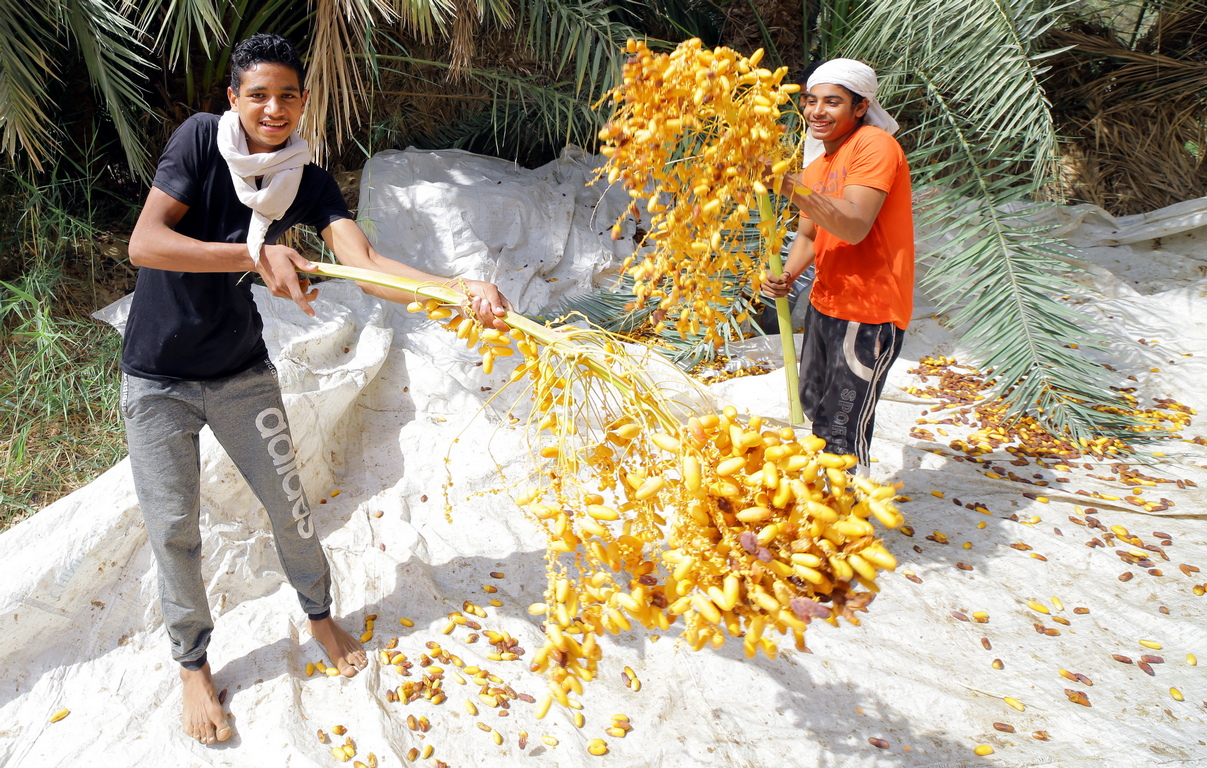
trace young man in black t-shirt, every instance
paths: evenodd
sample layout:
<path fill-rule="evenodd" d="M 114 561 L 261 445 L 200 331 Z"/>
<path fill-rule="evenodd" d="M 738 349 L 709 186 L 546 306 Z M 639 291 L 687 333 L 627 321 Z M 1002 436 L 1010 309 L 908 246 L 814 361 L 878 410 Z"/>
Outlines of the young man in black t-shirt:
<path fill-rule="evenodd" d="M 436 283 L 453 283 L 378 255 L 352 218 L 332 177 L 309 161 L 309 150 L 295 133 L 308 97 L 299 55 L 283 37 L 259 34 L 237 45 L 232 55 L 230 112 L 221 117 L 201 113 L 188 119 L 169 140 L 130 242 L 130 259 L 140 270 L 124 340 L 122 400 L 136 491 L 158 567 L 164 620 L 183 683 L 183 728 L 189 736 L 205 744 L 228 739 L 232 732 L 218 699 L 205 653 L 213 627 L 200 568 L 198 433 L 208 424 L 268 511 L 281 564 L 309 619 L 310 630 L 342 675 L 352 676 L 367 663 L 361 644 L 331 619 L 330 572 L 312 523 L 277 382 L 261 333 L 263 325 L 252 298 L 249 272 L 259 273 L 274 296 L 292 299 L 309 316 L 317 293 L 296 271 L 310 269 L 308 260 L 275 240 L 295 223 L 315 227 L 341 263 Z M 510 306 L 493 284 L 466 279 L 470 309 L 487 327 L 506 328 L 499 319 Z M 408 302 L 419 298 L 405 292 L 364 285 L 366 291 L 388 300 Z"/>

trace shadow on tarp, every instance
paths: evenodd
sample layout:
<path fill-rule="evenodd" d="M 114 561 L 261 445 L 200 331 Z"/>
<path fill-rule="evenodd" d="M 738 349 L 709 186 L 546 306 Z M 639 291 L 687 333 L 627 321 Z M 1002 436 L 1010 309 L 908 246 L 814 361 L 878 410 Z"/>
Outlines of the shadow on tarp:
<path fill-rule="evenodd" d="M 385 703 L 386 690 L 422 678 L 421 655 L 433 653 L 428 643 L 435 642 L 470 665 L 477 665 L 499 675 L 505 683 L 538 699 L 544 694 L 544 677 L 530 672 L 527 666 L 544 641 L 539 618 L 528 615 L 526 606 L 542 599 L 546 564 L 543 551 L 515 552 L 501 558 L 465 557 L 434 565 L 413 559 L 397 564 L 393 574 L 396 590 L 343 616 L 342 624 L 350 629 L 367 615 L 376 614 L 375 636 L 368 646 L 372 654 L 397 636 L 397 647 L 414 665 L 409 676 L 402 676 L 373 658 L 368 669 L 357 676 L 378 696 L 380 708 L 395 725 L 403 722 L 408 714 L 432 716 L 432 706 Z M 944 765 L 985 765 L 979 758 L 966 759 L 968 747 L 938 734 L 917 732 L 906 714 L 896 711 L 875 692 L 841 683 L 817 683 L 801 656 L 789 650 L 773 661 L 762 656 L 746 660 L 739 640 L 731 638 L 723 648 L 697 651 L 752 666 L 771 679 L 790 680 L 791 688 L 781 688 L 776 706 L 790 717 L 795 728 L 820 745 L 836 765 L 875 758 L 879 766 L 931 766 L 960 757 Z M 663 643 L 677 643 L 684 625 L 680 620 L 667 631 L 646 630 L 635 624 L 632 631 L 606 637 L 601 675 L 618 675 L 622 665 L 611 649 L 622 648 L 642 659 L 654 649 L 647 643 L 651 634 L 661 635 Z M 519 640 L 526 653 L 518 661 L 489 661 L 484 654 L 493 650 L 483 633 L 488 629 L 508 632 Z M 477 642 L 467 643 L 471 628 L 459 625 L 450 634 L 440 634 L 451 611 L 462 611 L 464 599 L 486 608 L 488 619 L 466 616 L 482 625 Z M 733 704 L 733 692 L 724 679 L 706 681 L 710 688 L 708 700 Z M 492 583 L 500 589 L 492 595 L 481 592 L 481 573 L 498 570 L 507 576 Z M 741 707 L 713 712 L 734 719 L 733 728 L 720 727 L 719 732 L 742 733 Z M 323 651 L 312 639 L 305 639 L 300 650 L 306 661 L 319 658 Z M 886 738 L 891 747 L 882 753 L 869 743 L 868 738 Z M 220 672 L 239 674 L 244 662 L 236 659 Z M 303 664 L 294 664 L 288 674 L 304 679 Z M 463 692 L 446 675 L 445 688 L 452 694 Z M 397 621 L 403 615 L 415 622 L 413 627 L 404 627 Z M 487 606 L 489 598 L 501 599 L 502 607 Z M 815 705 L 818 699 L 828 703 L 824 712 Z M 526 711 L 530 705 L 515 702 L 511 705 Z M 790 647 L 790 639 L 778 638 L 784 648 Z M 249 675 L 256 665 L 251 663 L 242 674 Z M 434 710 L 439 715 L 449 702 Z M 912 753 L 901 750 L 910 744 Z"/>
<path fill-rule="evenodd" d="M 378 699 L 372 710 L 382 712 L 382 729 L 387 733 L 403 724 L 408 714 L 438 716 L 459 703 L 452 700 L 464 690 L 445 677 L 450 700 L 441 705 L 386 703 L 386 690 L 422 678 L 419 656 L 433 652 L 426 644 L 434 641 L 470 665 L 476 664 L 499 675 L 504 682 L 539 699 L 544 693 L 544 678 L 528 671 L 529 661 L 543 639 L 537 618 L 528 615 L 524 606 L 541 596 L 532 580 L 543 586 L 544 552 L 525 552 L 502 558 L 459 558 L 434 566 L 412 560 L 397 565 L 394 575 L 400 588 L 381 599 L 339 616 L 342 626 L 354 630 L 368 614 L 377 614 L 374 639 L 368 643 L 371 657 L 396 636 L 398 649 L 415 665 L 405 677 L 372 657 L 367 669 L 348 682 L 368 689 Z M 746 664 L 783 683 L 775 703 L 801 737 L 817 744 L 827 757 L 819 765 L 844 765 L 874 758 L 879 766 L 931 766 L 941 763 L 947 765 L 985 765 L 979 758 L 966 758 L 968 747 L 938 734 L 917 732 L 907 714 L 896 710 L 873 691 L 845 683 L 819 682 L 809 668 L 810 659 L 788 650 L 773 661 L 762 656 L 747 661 L 738 642 L 732 639 L 721 650 L 705 649 L 699 652 Z M 230 660 L 214 659 L 216 687 L 227 689 L 227 707 L 239 715 L 240 697 L 262 677 L 293 677 L 299 685 L 324 685 L 321 679 L 306 680 L 304 663 L 323 657 L 323 651 L 312 638 L 302 637 L 299 644 L 287 637 Z M 517 662 L 486 661 L 484 653 L 494 650 L 482 634 L 476 643 L 465 642 L 471 630 L 461 625 L 448 635 L 439 634 L 448 612 L 461 609 L 460 594 L 487 609 L 488 619 L 476 619 L 484 629 L 506 630 L 519 639 L 527 653 Z M 704 681 L 706 700 L 725 703 L 726 708 L 712 710 L 715 717 L 733 720 L 716 722 L 718 736 L 743 734 L 742 707 L 731 707 L 734 701 L 728 681 L 718 678 Z M 503 601 L 503 607 L 489 608 L 474 574 L 497 568 L 508 573 L 494 597 Z M 650 632 L 637 628 L 604 642 L 644 655 Z M 676 642 L 681 622 L 663 634 L 663 642 Z M 620 670 L 620 664 L 606 649 L 601 668 L 610 665 Z M 880 752 L 867 739 L 884 738 L 891 746 Z M 298 743 L 299 749 L 327 751 L 322 744 Z M 402 615 L 414 621 L 414 627 L 404 627 L 397 621 Z M 512 708 L 527 712 L 530 705 L 513 701 Z M 507 589 L 514 576 L 521 589 Z"/>
<path fill-rule="evenodd" d="M 415 556 L 394 564 L 392 572 L 377 574 L 370 569 L 364 575 L 371 579 L 389 578 L 392 583 L 380 587 L 386 596 L 365 606 L 336 605 L 337 616 L 347 630 L 359 635 L 365 615 L 377 613 L 377 638 L 399 637 L 399 648 L 415 661 L 424 650 L 421 643 L 407 643 L 411 635 L 446 642 L 437 634 L 451 611 L 462 611 L 466 598 L 487 609 L 491 619 L 479 621 L 484 628 L 503 629 L 520 639 L 528 654 L 517 662 L 493 662 L 496 666 L 526 665 L 541 643 L 540 618 L 528 616 L 527 606 L 544 598 L 546 567 L 543 550 L 510 553 L 501 558 L 459 557 L 433 566 Z M 978 566 L 994 549 L 981 544 L 994 535 L 989 545 L 1012 541 L 998 525 L 1016 525 L 966 510 L 956 510 L 967 528 L 979 536 L 974 550 L 960 549 L 961 532 L 945 520 L 945 499 L 924 504 L 922 494 L 914 493 L 919 502 L 902 505 L 918 533 L 910 540 L 893 531 L 884 536 L 889 547 L 903 562 L 928 562 L 953 566 L 959 561 Z M 140 601 L 142 574 L 124 576 L 117 590 L 118 606 L 110 594 L 106 614 L 113 617 L 97 630 L 112 637 L 107 642 L 82 644 L 67 649 L 53 664 L 40 654 L 36 665 L 24 667 L 20 689 L 7 686 L 0 696 L 0 706 L 34 686 L 38 679 L 60 668 L 100 658 L 119 647 L 132 631 L 152 635 L 147 644 L 162 643 L 163 661 L 168 662 L 166 635 L 161 625 L 141 626 L 147 606 Z M 324 516 L 318 530 L 323 537 L 348 525 L 353 516 L 361 513 L 358 503 L 314 505 Z M 244 603 L 262 598 L 261 594 L 238 600 L 219 578 L 210 594 L 218 637 L 224 630 L 223 616 Z M 260 551 L 250 577 L 257 581 L 279 575 L 279 565 L 268 541 L 250 543 Z M 242 680 L 244 665 L 214 657 L 211 665 L 228 677 L 223 684 L 233 696 L 238 685 L 252 682 Z M 647 631 L 635 625 L 633 631 L 610 637 L 608 641 L 644 656 Z M 271 671 L 273 655 L 289 651 L 275 642 L 271 651 L 258 652 L 246 663 L 263 674 Z M 492 650 L 483 636 L 475 645 L 461 645 L 469 630 L 459 627 L 451 634 L 456 646 L 484 653 Z M 316 661 L 324 655 L 316 642 L 305 636 L 301 641 L 301 657 Z M 483 576 L 492 571 L 505 572 L 506 578 L 492 582 L 500 591 L 492 596 L 481 591 Z M 951 544 L 941 545 L 923 540 L 932 527 L 947 531 Z M 925 472 L 939 488 L 944 473 L 908 469 L 910 485 L 919 486 L 918 473 Z M 682 629 L 681 621 L 663 633 L 670 641 Z M 992 523 L 983 531 L 975 531 L 975 522 L 984 519 Z M 397 622 L 404 615 L 416 625 L 408 630 Z M 491 597 L 504 601 L 500 609 L 487 606 Z M 288 672 L 304 676 L 305 661 Z M 211 568 L 221 565 L 224 556 L 211 556 Z M 145 558 L 137 558 L 125 567 L 138 569 Z M 915 544 L 923 549 L 922 553 L 907 552 Z M 273 579 L 272 590 L 286 588 Z M 384 646 L 374 641 L 370 649 Z M 120 604 L 122 599 L 140 602 Z"/>
<path fill-rule="evenodd" d="M 798 668 L 799 689 L 786 691 L 777 698 L 780 706 L 788 712 L 797 728 L 812 741 L 823 746 L 824 754 L 819 766 L 861 764 L 873 759 L 876 765 L 924 768 L 989 765 L 991 761 L 970 755 L 968 746 L 936 732 L 921 733 L 914 728 L 911 718 L 868 689 L 839 684 L 812 682 L 808 672 Z M 819 693 L 834 709 L 822 709 L 814 704 Z M 882 740 L 886 748 L 877 748 L 870 739 Z"/>
<path fill-rule="evenodd" d="M 1073 495 L 1079 485 L 1078 476 L 1030 463 L 1014 466 L 1015 456 L 1003 451 L 982 455 L 983 463 L 976 463 L 945 446 L 935 445 L 945 456 L 908 444 L 901 446 L 901 469 L 881 481 L 887 484 L 901 484 L 900 492 L 911 499 L 897 505 L 915 534 L 909 537 L 899 529 L 880 532 L 889 550 L 905 563 L 954 565 L 958 563 L 975 564 L 1001 556 L 1000 546 L 1015 544 L 1033 528 L 1024 523 L 1034 517 L 1041 517 L 1043 532 L 1056 526 L 1068 533 L 1080 527 L 1065 521 L 1072 504 L 1094 506 L 1094 498 Z M 1037 484 L 991 479 L 984 474 L 991 471 L 1005 478 L 1009 472 Z M 921 467 L 922 462 L 942 461 L 939 467 Z M 926 537 L 937 537 L 937 532 L 946 535 L 947 544 Z M 1051 504 L 1042 504 L 1035 497 L 1053 497 Z"/>
<path fill-rule="evenodd" d="M 867 765 L 930 768 L 937 766 L 978 766 L 992 763 L 969 753 L 967 743 L 948 738 L 941 732 L 920 732 L 914 726 L 915 718 L 891 705 L 873 690 L 844 681 L 826 682 L 819 679 L 810 666 L 830 663 L 823 657 L 802 654 L 791 649 L 791 639 L 781 640 L 782 651 L 775 660 L 760 655 L 747 660 L 738 641 L 730 641 L 721 650 L 705 651 L 755 668 L 784 684 L 776 696 L 776 710 L 789 719 L 793 730 L 800 733 L 800 740 L 817 744 L 821 755 L 815 766 Z M 714 715 L 732 718 L 730 723 L 717 723 L 721 729 L 740 734 L 746 730 L 741 707 L 726 711 L 714 710 Z M 734 692 L 728 680 L 712 680 L 715 701 L 734 701 Z M 887 748 L 878 748 L 868 739 L 879 739 L 887 743 Z"/>
<path fill-rule="evenodd" d="M 896 505 L 906 519 L 905 525 L 896 529 L 878 528 L 877 534 L 900 563 L 899 569 L 914 566 L 949 566 L 955 569 L 959 563 L 975 567 L 991 558 L 1001 545 L 1009 545 L 1015 532 L 1008 529 L 1018 524 L 1004 518 L 1019 512 L 1029 501 L 1011 487 L 984 479 L 947 459 L 942 468 L 925 469 L 918 466 L 919 459 L 929 454 L 908 445 L 902 447 L 902 462 L 906 467 L 881 480 L 885 484 L 902 484 L 899 493 L 910 498 Z M 931 495 L 933 490 L 944 494 L 941 498 Z M 913 535 L 907 534 L 902 528 L 912 529 Z M 1035 488 L 1036 493 L 1044 493 L 1044 488 Z M 986 509 L 991 514 L 985 515 L 978 509 Z M 969 548 L 963 547 L 966 542 L 973 545 Z M 983 484 L 983 488 L 967 487 Z"/>
<path fill-rule="evenodd" d="M 365 578 L 392 580 L 367 592 L 385 595 L 363 606 L 337 605 L 337 616 L 346 629 L 358 635 L 365 615 L 378 614 L 375 640 L 368 645 L 371 651 L 384 647 L 386 638 L 399 637 L 398 649 L 417 665 L 407 679 L 372 662 L 366 678 L 384 703 L 385 689 L 422 676 L 417 663 L 427 640 L 439 642 L 471 663 L 478 657 L 507 680 L 513 668 L 531 682 L 539 682 L 526 667 L 543 640 L 538 619 L 527 615 L 527 605 L 542 600 L 547 569 L 543 550 L 510 553 L 501 558 L 459 556 L 441 564 L 428 564 L 415 554 L 379 575 L 367 568 Z M 952 505 L 953 499 L 934 499 L 922 488 L 940 488 L 951 475 L 941 470 L 913 468 L 901 472 L 888 480 L 904 479 L 916 501 L 902 506 L 918 532 L 912 540 L 893 532 L 884 537 L 899 558 L 954 566 L 957 561 L 977 566 L 992 555 L 993 545 L 1011 541 L 999 516 L 1010 513 L 994 500 L 972 497 L 960 501 L 987 503 L 993 518 Z M 233 659 L 212 658 L 218 688 L 228 689 L 228 705 L 260 677 L 274 678 L 285 674 L 304 679 L 305 661 L 323 658 L 322 648 L 305 635 L 299 641 L 286 637 Z M 836 717 L 811 713 L 807 691 L 785 695 L 785 703 L 800 717 L 802 729 L 813 732 L 826 743 L 849 744 L 850 755 L 868 753 L 867 736 L 878 736 L 900 744 L 933 740 L 933 735 L 911 734 L 903 719 L 891 713 L 881 717 L 880 732 L 855 739 L 850 738 L 852 712 L 863 706 L 865 713 L 887 711 L 878 698 L 828 690 L 827 697 L 847 697 L 852 705 Z M 483 655 L 493 649 L 482 636 L 475 645 L 463 642 L 470 630 L 459 626 L 448 636 L 438 634 L 449 612 L 463 610 L 462 601 L 468 599 L 487 609 L 490 619 L 477 619 L 484 629 L 506 630 L 519 639 L 528 653 L 517 662 L 490 662 Z M 342 530 L 361 510 L 359 501 L 350 498 L 313 508 L 322 510 L 320 533 Z M 609 642 L 644 656 L 649 632 L 637 627 L 631 632 L 609 638 Z M 219 597 L 211 592 L 219 636 L 224 630 L 222 616 L 241 604 L 262 598 L 262 594 L 218 606 Z M 494 583 L 500 591 L 492 596 L 481 591 L 483 574 L 501 570 L 507 577 Z M 933 528 L 947 532 L 950 543 L 943 546 L 923 539 Z M 162 642 L 163 658 L 167 660 L 167 638 L 158 626 L 139 629 Z M 722 651 L 701 651 L 741 658 L 741 644 L 731 640 Z M 275 557 L 267 543 L 259 544 L 267 570 L 276 570 Z M 397 440 L 397 433 L 374 435 L 373 441 Z M 664 635 L 669 643 L 683 626 L 681 622 Z M 405 457 L 390 477 L 403 478 Z M 923 764 L 902 753 L 900 765 Z M 917 544 L 923 551 L 906 557 L 903 551 Z M 404 615 L 416 625 L 407 629 L 397 622 Z M 959 548 L 963 540 L 977 541 L 973 550 Z M 487 607 L 491 597 L 504 601 L 501 608 Z M 974 529 L 980 520 L 991 521 L 984 531 Z M 35 673 L 39 677 L 53 672 L 57 664 Z M 760 660 L 751 663 L 778 665 L 786 662 Z M 252 577 L 267 577 L 265 569 L 258 569 Z M 396 711 L 405 719 L 406 709 L 399 704 Z M 90 650 L 82 646 L 74 653 L 83 655 Z M 63 666 L 80 660 L 65 657 Z M 877 756 L 889 760 L 890 750 Z M 127 616 L 140 619 L 137 609 Z M 961 538 L 966 527 L 969 538 Z"/>

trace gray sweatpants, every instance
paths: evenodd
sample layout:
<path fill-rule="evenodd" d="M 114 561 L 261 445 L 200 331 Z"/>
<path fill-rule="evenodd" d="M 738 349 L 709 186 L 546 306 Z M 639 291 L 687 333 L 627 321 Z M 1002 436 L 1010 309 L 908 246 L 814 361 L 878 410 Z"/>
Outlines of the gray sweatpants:
<path fill-rule="evenodd" d="M 302 609 L 311 616 L 322 616 L 330 607 L 330 571 L 315 531 L 298 469 L 295 450 L 286 419 L 275 370 L 268 360 L 241 374 L 213 381 L 159 381 L 123 374 L 121 398 L 135 488 L 153 552 L 158 563 L 161 604 L 174 659 L 188 667 L 201 666 L 213 627 L 201 569 L 199 433 L 207 424 L 268 512 L 280 561 L 291 585 L 297 590 Z"/>

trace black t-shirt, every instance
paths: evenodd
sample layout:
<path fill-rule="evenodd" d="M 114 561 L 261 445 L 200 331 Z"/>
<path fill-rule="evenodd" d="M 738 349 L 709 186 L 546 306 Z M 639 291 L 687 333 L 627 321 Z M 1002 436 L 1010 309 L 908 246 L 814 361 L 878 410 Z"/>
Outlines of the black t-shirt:
<path fill-rule="evenodd" d="M 125 331 L 121 370 L 134 376 L 164 380 L 196 380 L 217 379 L 241 373 L 268 356 L 262 337 L 263 324 L 251 295 L 252 273 L 196 273 L 167 271 L 141 267 Z M 174 229 L 181 234 L 206 242 L 246 243 L 251 212 L 237 197 L 228 166 L 217 147 L 218 115 L 201 113 L 188 118 L 172 136 L 160 160 L 153 185 L 190 208 Z M 311 163 L 304 168 L 297 196 L 284 216 L 269 226 L 265 243 L 272 244 L 294 224 L 310 225 L 320 232 L 336 220 L 352 217 L 332 175 Z"/>

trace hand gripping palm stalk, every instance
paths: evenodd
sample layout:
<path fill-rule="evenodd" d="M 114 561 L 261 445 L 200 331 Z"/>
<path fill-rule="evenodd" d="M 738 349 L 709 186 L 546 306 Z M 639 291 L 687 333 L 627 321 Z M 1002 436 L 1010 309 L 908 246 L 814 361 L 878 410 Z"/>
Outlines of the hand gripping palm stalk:
<path fill-rule="evenodd" d="M 671 54 L 653 54 L 642 41 L 628 40 L 622 83 L 609 93 L 614 112 L 599 135 L 607 162 L 598 172 L 611 183 L 622 182 L 634 200 L 630 213 L 640 216 L 640 202 L 651 216 L 647 240 L 654 248 L 640 260 L 631 257 L 623 267 L 632 276 L 637 300 L 655 299 L 682 334 L 704 331 L 706 340 L 718 343 L 717 310 L 726 278 L 751 279 L 757 293 L 765 273 L 741 246 L 741 228 L 751 218 L 750 206 L 757 203 L 768 268 L 778 277 L 783 272 L 779 254 L 786 228 L 773 213 L 765 180 L 769 166 L 774 177 L 782 176 L 797 156 L 798 142 L 785 140 L 780 112 L 800 86 L 782 83 L 787 67 L 772 71 L 759 67 L 762 49 L 747 59 L 728 48 L 705 49 L 697 38 L 681 43 Z M 802 423 L 789 302 L 780 298 L 776 303 L 788 385 L 791 423 Z M 612 231 L 618 237 L 619 220 Z"/>
<path fill-rule="evenodd" d="M 550 676 L 551 692 L 537 709 L 542 716 L 554 699 L 564 704 L 597 674 L 601 635 L 629 630 L 634 623 L 663 630 L 684 619 L 683 639 L 694 649 L 722 646 L 727 636 L 742 638 L 746 655 L 777 653 L 774 635 L 791 632 L 802 650 L 806 626 L 816 617 L 836 625 L 839 615 L 858 625 L 855 615 L 874 597 L 877 569 L 894 569 L 895 560 L 874 535 L 871 517 L 892 528 L 904 520 L 891 501 L 895 489 L 847 473 L 855 458 L 821 453 L 822 441 L 812 436 L 798 441 L 792 428 L 770 429 L 758 415 L 742 419 L 731 406 L 717 412 L 707 392 L 656 355 L 644 358 L 605 332 L 571 327 L 549 328 L 513 312 L 502 317 L 510 332 L 487 329 L 459 310 L 466 298 L 462 292 L 359 269 L 323 264 L 313 273 L 393 287 L 426 299 L 409 304 L 409 311 L 424 312 L 479 350 L 488 373 L 497 357 L 523 355 L 509 386 L 525 385 L 534 405 L 528 423 L 544 446 L 539 449 L 540 483 L 515 499 L 547 536 L 548 583 L 543 601 L 529 610 L 544 617 L 545 644 L 532 658 L 532 668 Z M 626 669 L 626 680 L 635 688 L 641 683 Z"/>

